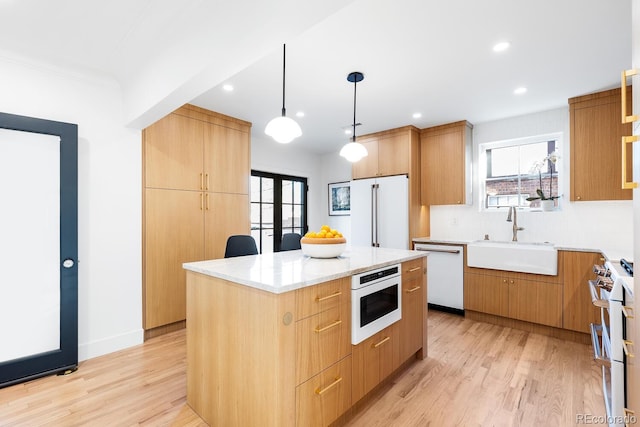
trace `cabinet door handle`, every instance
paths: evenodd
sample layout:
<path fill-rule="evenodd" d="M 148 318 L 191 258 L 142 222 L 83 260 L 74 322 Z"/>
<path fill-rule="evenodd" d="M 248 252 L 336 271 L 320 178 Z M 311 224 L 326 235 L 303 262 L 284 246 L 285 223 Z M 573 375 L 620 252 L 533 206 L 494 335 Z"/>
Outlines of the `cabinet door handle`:
<path fill-rule="evenodd" d="M 320 302 L 333 298 L 337 297 L 343 294 L 340 292 L 342 291 L 338 291 L 333 294 L 323 297 L 316 296 L 315 300 L 316 302 Z"/>
<path fill-rule="evenodd" d="M 621 306 L 622 312 L 625 318 L 629 319 L 633 319 L 634 317 L 633 311 L 634 311 L 633 307 L 627 306 Z"/>
<path fill-rule="evenodd" d="M 317 395 L 321 395 L 332 388 L 338 384 L 342 381 L 342 377 L 336 377 L 334 381 L 323 389 L 319 388 L 316 389 L 315 392 Z"/>
<path fill-rule="evenodd" d="M 626 81 L 627 77 L 630 77 L 637 74 L 637 70 L 634 69 L 622 71 L 621 78 L 621 114 L 622 124 L 634 122 L 639 119 L 637 115 L 627 115 L 626 106 Z"/>
<path fill-rule="evenodd" d="M 315 328 L 315 332 L 318 333 L 323 332 L 336 326 L 340 325 L 342 322 L 341 320 L 337 320 L 331 324 L 321 328 L 319 326 Z"/>
<path fill-rule="evenodd" d="M 514 280 L 510 280 L 509 282 L 510 284 L 514 284 L 515 283 Z"/>
<path fill-rule="evenodd" d="M 391 339 L 389 338 L 391 337 L 387 336 L 379 342 L 373 345 L 372 348 L 377 348 L 385 343 Z"/>
<path fill-rule="evenodd" d="M 204 177 L 203 173 L 200 173 L 200 190 L 203 190 L 204 188 Z"/>
<path fill-rule="evenodd" d="M 409 273 L 420 270 L 422 268 L 420 267 L 415 267 L 408 270 Z"/>
<path fill-rule="evenodd" d="M 203 210 L 204 208 L 204 204 L 203 197 L 204 199 L 203 193 L 200 193 L 200 210 Z"/>
<path fill-rule="evenodd" d="M 623 340 L 622 342 L 623 346 L 623 349 L 626 356 L 632 358 L 636 356 L 634 354 L 629 352 L 629 346 L 634 346 L 634 343 L 631 341 L 627 340 Z"/>
<path fill-rule="evenodd" d="M 209 190 L 209 174 L 207 173 L 205 173 L 205 190 Z"/>
<path fill-rule="evenodd" d="M 627 144 L 637 142 L 640 138 L 637 136 L 623 136 L 621 139 L 622 143 L 621 158 L 621 171 L 622 185 L 622 189 L 632 189 L 638 187 L 638 183 L 634 182 L 627 182 Z"/>
<path fill-rule="evenodd" d="M 420 289 L 422 287 L 418 286 L 414 286 L 416 287 L 406 290 L 406 293 L 412 293 Z"/>

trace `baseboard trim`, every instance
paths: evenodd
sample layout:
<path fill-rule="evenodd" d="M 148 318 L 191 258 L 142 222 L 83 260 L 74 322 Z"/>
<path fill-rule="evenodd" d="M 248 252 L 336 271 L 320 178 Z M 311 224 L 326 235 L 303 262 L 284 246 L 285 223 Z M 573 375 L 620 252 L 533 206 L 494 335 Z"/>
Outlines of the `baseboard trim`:
<path fill-rule="evenodd" d="M 78 360 L 82 361 L 108 354 L 143 343 L 143 329 L 138 329 L 126 333 L 78 345 Z"/>
<path fill-rule="evenodd" d="M 186 319 L 181 321 L 176 322 L 166 325 L 159 326 L 155 328 L 144 330 L 144 341 L 162 335 L 180 330 L 186 328 Z"/>
<path fill-rule="evenodd" d="M 514 319 L 506 318 L 490 314 L 473 311 L 469 310 L 465 310 L 465 317 L 473 320 L 526 331 L 564 340 L 576 342 L 584 344 L 591 344 L 591 336 L 585 333 L 547 326 Z"/>

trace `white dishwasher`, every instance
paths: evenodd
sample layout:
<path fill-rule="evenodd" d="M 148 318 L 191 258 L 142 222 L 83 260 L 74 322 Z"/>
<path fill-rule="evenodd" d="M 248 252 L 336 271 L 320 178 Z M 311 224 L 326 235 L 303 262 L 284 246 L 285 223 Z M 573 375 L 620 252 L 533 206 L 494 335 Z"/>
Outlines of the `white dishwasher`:
<path fill-rule="evenodd" d="M 463 297 L 463 260 L 464 246 L 430 244 L 424 243 L 414 243 L 414 250 L 430 252 L 427 258 L 427 275 L 428 301 L 429 307 L 441 310 L 460 314 L 464 314 Z"/>

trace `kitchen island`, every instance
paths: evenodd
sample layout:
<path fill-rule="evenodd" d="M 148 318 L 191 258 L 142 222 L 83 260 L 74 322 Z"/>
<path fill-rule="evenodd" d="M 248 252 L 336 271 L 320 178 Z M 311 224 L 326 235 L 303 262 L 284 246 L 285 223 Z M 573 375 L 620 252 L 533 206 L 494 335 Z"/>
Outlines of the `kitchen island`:
<path fill-rule="evenodd" d="M 187 402 L 210 426 L 298 426 L 327 425 L 348 413 L 352 406 L 415 357 L 424 358 L 427 352 L 426 267 L 425 252 L 365 247 L 352 247 L 336 259 L 314 259 L 303 255 L 301 250 L 189 263 L 184 264 L 187 273 Z M 401 263 L 402 319 L 356 345 L 351 345 L 351 275 Z"/>

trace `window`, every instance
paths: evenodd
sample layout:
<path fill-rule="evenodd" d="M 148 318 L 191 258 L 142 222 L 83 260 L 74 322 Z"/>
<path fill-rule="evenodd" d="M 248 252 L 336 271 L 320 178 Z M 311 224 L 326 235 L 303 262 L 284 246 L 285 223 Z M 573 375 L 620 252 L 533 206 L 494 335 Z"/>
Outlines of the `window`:
<path fill-rule="evenodd" d="M 279 252 L 283 233 L 293 232 L 303 235 L 307 230 L 307 183 L 306 178 L 282 175 L 257 171 L 252 171 L 251 184 L 251 232 L 261 253 Z"/>
<path fill-rule="evenodd" d="M 558 166 L 556 154 L 559 150 L 561 135 L 555 134 L 538 137 L 484 144 L 480 145 L 481 164 L 484 168 L 484 173 L 481 169 L 481 177 L 484 176 L 484 207 L 488 210 L 512 206 L 531 208 L 539 208 L 540 200 L 527 201 L 531 197 L 539 197 L 538 190 L 540 188 L 546 198 L 559 196 L 559 179 Z"/>

